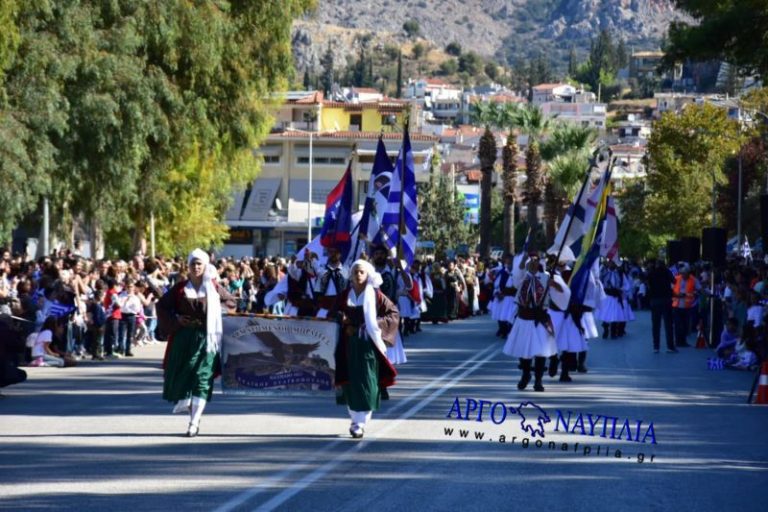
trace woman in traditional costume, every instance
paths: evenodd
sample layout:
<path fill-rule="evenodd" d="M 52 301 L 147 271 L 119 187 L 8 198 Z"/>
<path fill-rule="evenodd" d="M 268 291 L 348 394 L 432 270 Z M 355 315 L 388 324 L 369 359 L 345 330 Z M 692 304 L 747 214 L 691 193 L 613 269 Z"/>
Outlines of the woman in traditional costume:
<path fill-rule="evenodd" d="M 394 345 L 399 323 L 398 309 L 378 288 L 383 280 L 368 261 L 358 260 L 352 264 L 350 276 L 351 287 L 339 295 L 338 311 L 342 314 L 342 332 L 335 352 L 336 366 L 336 385 L 339 389 L 336 403 L 347 406 L 351 420 L 349 432 L 355 438 L 362 438 L 373 411 L 379 408 L 381 399 L 387 399 L 386 387 L 393 386 L 397 372 L 387 358 L 385 344 Z"/>
<path fill-rule="evenodd" d="M 175 403 L 174 413 L 190 413 L 190 421 L 186 435 L 193 438 L 198 434 L 200 420 L 206 405 L 211 398 L 214 378 L 219 374 L 220 362 L 219 354 L 223 330 L 221 301 L 233 299 L 216 281 L 218 275 L 214 266 L 210 264 L 208 253 L 196 248 L 188 257 L 188 278 L 176 284 L 157 302 L 157 313 L 164 332 L 171 334 L 166 350 L 163 395 L 164 399 Z"/>

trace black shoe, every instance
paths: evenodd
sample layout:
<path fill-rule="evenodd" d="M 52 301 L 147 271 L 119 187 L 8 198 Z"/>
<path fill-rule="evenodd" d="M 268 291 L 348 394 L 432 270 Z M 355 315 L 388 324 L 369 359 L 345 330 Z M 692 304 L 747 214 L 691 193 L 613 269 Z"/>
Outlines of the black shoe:
<path fill-rule="evenodd" d="M 563 374 L 562 373 L 559 379 L 559 382 L 572 382 L 572 378 L 569 375 Z"/>
<path fill-rule="evenodd" d="M 544 387 L 541 382 L 536 382 L 534 385 L 534 390 L 538 392 L 542 392 L 545 391 Z"/>
<path fill-rule="evenodd" d="M 577 372 L 580 373 L 587 373 L 588 371 L 588 370 L 584 364 L 580 364 L 577 368 Z"/>
<path fill-rule="evenodd" d="M 548 372 L 549 376 L 554 377 L 558 374 L 559 359 L 557 355 L 553 355 L 555 356 L 551 356 L 550 361 Z"/>
<path fill-rule="evenodd" d="M 524 374 L 521 378 L 517 385 L 518 390 L 522 390 L 526 389 L 526 388 L 529 383 L 531 378 L 530 375 L 526 375 Z"/>
<path fill-rule="evenodd" d="M 127 357 L 134 357 L 134 354 L 130 352 L 129 352 L 124 355 Z"/>
<path fill-rule="evenodd" d="M 681 348 L 687 348 L 691 346 L 689 343 L 685 342 L 681 343 L 677 343 L 676 346 L 676 347 Z"/>

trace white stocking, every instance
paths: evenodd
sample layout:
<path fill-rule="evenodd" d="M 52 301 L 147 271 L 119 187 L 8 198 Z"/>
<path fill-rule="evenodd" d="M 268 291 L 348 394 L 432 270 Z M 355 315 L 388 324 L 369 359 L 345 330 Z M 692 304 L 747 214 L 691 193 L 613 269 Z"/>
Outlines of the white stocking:
<path fill-rule="evenodd" d="M 348 409 L 352 423 L 360 426 L 365 427 L 367 423 L 371 420 L 372 415 L 372 411 L 354 411 L 348 408 Z"/>
<path fill-rule="evenodd" d="M 197 397 L 192 397 L 190 415 L 190 425 L 197 427 L 199 426 L 199 423 L 207 402 L 205 399 Z"/>

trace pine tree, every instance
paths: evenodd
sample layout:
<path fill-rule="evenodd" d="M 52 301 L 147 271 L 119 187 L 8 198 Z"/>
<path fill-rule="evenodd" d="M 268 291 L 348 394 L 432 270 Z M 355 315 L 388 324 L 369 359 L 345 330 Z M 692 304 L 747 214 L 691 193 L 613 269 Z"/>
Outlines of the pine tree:
<path fill-rule="evenodd" d="M 323 71 L 322 82 L 323 89 L 326 98 L 329 98 L 331 93 L 334 81 L 334 54 L 332 50 L 330 42 L 329 41 L 327 49 L 320 61 L 321 67 Z"/>
<path fill-rule="evenodd" d="M 572 46 L 569 53 L 568 72 L 568 76 L 573 79 L 576 75 L 577 69 L 576 55 L 575 50 Z"/>
<path fill-rule="evenodd" d="M 396 84 L 396 89 L 395 98 L 402 98 L 402 51 L 398 52 L 397 72 L 396 79 L 397 83 Z"/>

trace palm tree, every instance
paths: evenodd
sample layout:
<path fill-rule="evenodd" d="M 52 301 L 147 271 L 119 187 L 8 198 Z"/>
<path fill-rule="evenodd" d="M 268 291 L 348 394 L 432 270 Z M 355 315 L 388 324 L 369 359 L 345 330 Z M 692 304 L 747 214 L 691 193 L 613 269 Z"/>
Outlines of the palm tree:
<path fill-rule="evenodd" d="M 544 213 L 547 239 L 550 243 L 554 240 L 556 223 L 562 218 L 569 201 L 577 192 L 580 184 L 584 178 L 584 170 L 588 165 L 589 151 L 596 138 L 596 130 L 567 123 L 558 123 L 547 141 L 542 144 L 541 153 L 544 160 L 548 162 L 544 198 Z"/>
<path fill-rule="evenodd" d="M 503 239 L 502 246 L 505 252 L 510 253 L 514 253 L 515 249 L 514 238 L 514 222 L 515 192 L 517 176 L 517 161 L 518 147 L 516 143 L 516 135 L 514 131 L 510 129 L 505 145 L 502 150 L 503 185 L 502 194 L 504 200 L 503 215 Z"/>
<path fill-rule="evenodd" d="M 490 255 L 491 204 L 492 192 L 492 176 L 497 154 L 496 141 L 490 127 L 498 122 L 498 109 L 495 104 L 486 102 L 479 102 L 473 105 L 472 116 L 474 122 L 485 125 L 485 131 L 479 142 L 478 157 L 480 161 L 482 177 L 481 184 L 480 225 L 480 245 L 479 250 L 481 257 L 486 258 Z"/>
<path fill-rule="evenodd" d="M 519 110 L 514 123 L 528 136 L 528 143 L 525 155 L 526 159 L 526 179 L 524 195 L 528 210 L 527 221 L 533 233 L 538 230 L 538 207 L 542 199 L 542 162 L 539 143 L 539 138 L 550 129 L 551 120 L 547 118 L 539 107 L 530 104 Z"/>

